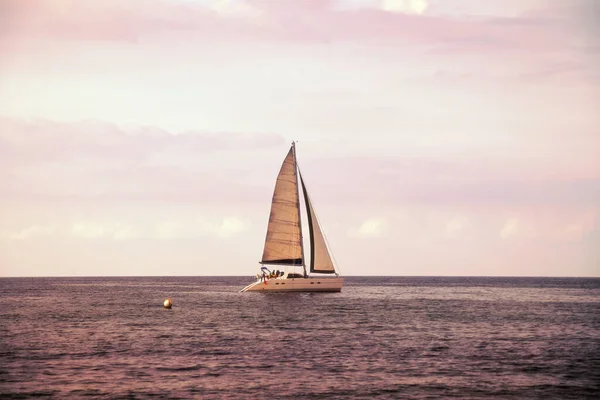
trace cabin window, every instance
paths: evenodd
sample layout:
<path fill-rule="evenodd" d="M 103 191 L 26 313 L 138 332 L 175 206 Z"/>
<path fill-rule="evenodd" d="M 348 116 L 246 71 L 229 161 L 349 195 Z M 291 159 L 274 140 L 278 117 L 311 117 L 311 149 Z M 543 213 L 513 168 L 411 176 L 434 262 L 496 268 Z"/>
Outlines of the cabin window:
<path fill-rule="evenodd" d="M 314 284 L 314 282 L 309 282 L 312 284 Z"/>

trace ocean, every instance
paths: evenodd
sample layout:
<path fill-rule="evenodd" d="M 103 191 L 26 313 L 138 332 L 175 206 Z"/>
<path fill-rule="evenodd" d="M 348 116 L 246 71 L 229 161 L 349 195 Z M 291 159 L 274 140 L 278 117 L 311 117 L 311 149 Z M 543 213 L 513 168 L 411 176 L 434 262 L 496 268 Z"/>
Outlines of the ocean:
<path fill-rule="evenodd" d="M 0 278 L 0 398 L 104 398 L 299 399 L 303 398 L 378 399 L 496 398 L 507 399 L 580 399 L 600 397 L 600 279 L 582 278 L 394 277 L 347 277 L 341 293 L 238 293 L 252 277 L 81 277 L 73 278 Z M 173 309 L 163 309 L 163 300 L 172 298 Z"/>

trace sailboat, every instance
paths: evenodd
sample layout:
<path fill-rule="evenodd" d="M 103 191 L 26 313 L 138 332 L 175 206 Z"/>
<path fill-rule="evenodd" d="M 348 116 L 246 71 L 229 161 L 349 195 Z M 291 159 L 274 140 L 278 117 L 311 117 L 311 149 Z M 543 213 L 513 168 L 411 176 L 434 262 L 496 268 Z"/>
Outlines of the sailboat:
<path fill-rule="evenodd" d="M 344 281 L 336 269 L 322 229 L 318 220 L 296 160 L 295 141 L 284 159 L 277 178 L 271 204 L 271 209 L 261 262 L 261 273 L 257 274 L 256 281 L 243 288 L 241 292 L 257 291 L 264 292 L 340 292 Z M 307 269 L 302 231 L 302 223 L 300 207 L 300 185 L 303 193 L 308 223 L 310 260 L 309 273 Z"/>

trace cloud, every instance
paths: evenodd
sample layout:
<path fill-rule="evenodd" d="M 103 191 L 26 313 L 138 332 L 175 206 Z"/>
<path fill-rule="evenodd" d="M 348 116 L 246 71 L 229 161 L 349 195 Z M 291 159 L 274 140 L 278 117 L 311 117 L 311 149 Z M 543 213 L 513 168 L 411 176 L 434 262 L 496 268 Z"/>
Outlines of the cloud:
<path fill-rule="evenodd" d="M 594 233 L 599 231 L 599 221 L 600 209 L 598 210 L 592 211 L 585 213 L 577 218 L 575 218 L 569 222 L 562 232 L 559 232 L 557 236 L 562 239 L 569 242 L 580 242 L 594 235 Z"/>
<path fill-rule="evenodd" d="M 247 231 L 251 225 L 247 219 L 233 216 L 228 216 L 221 218 L 211 218 L 203 217 L 184 219 L 177 218 L 159 222 L 154 224 L 149 230 L 148 237 L 152 238 L 169 240 L 174 239 L 182 239 L 199 238 L 205 236 L 212 236 L 224 238 L 234 237 Z"/>
<path fill-rule="evenodd" d="M 126 240 L 144 237 L 142 230 L 122 221 L 109 221 L 100 222 L 77 222 L 69 225 L 65 221 L 61 224 L 49 225 L 35 225 L 22 229 L 11 230 L 5 229 L 0 232 L 0 239 L 12 241 L 17 240 L 17 241 L 33 239 L 45 237 L 71 237 L 85 239 L 103 239 Z"/>
<path fill-rule="evenodd" d="M 241 18 L 246 18 L 252 20 L 257 20 L 264 14 L 261 10 L 252 6 L 249 2 L 236 0 L 217 0 L 209 4 L 209 7 L 214 10 L 219 14 L 226 17 Z"/>
<path fill-rule="evenodd" d="M 99 239 L 121 241 L 144 239 L 167 240 L 190 239 L 197 239 L 203 237 L 211 237 L 229 238 L 237 236 L 249 230 L 251 226 L 250 222 L 245 218 L 230 216 L 223 217 L 167 218 L 155 217 L 149 217 L 143 221 L 125 220 L 118 220 L 107 218 L 84 219 L 70 224 L 65 220 L 53 225 L 34 225 L 20 229 L 0 229 L 0 240 L 9 241 L 21 241 L 40 238 L 72 238 L 86 240 L 95 240 Z"/>
<path fill-rule="evenodd" d="M 334 8 L 336 2 L 332 0 L 305 0 L 301 1 L 291 0 L 240 0 L 253 7 L 271 15 L 302 14 L 314 15 L 331 12 Z"/>
<path fill-rule="evenodd" d="M 0 118 L 0 162 L 5 162 L 56 161 L 92 159 L 100 159 L 104 162 L 111 160 L 122 162 L 147 160 L 158 155 L 165 157 L 173 153 L 180 157 L 197 157 L 211 153 L 235 150 L 251 150 L 279 146 L 284 143 L 282 136 L 270 134 L 252 134 L 196 131 L 170 132 L 157 127 L 145 126 L 126 128 L 113 124 L 100 121 L 83 121 L 70 123 L 56 122 L 45 120 L 25 120 L 10 118 Z"/>
<path fill-rule="evenodd" d="M 426 10 L 428 6 L 428 0 L 381 0 L 381 9 L 385 11 L 402 13 L 413 14 L 423 14 Z"/>
<path fill-rule="evenodd" d="M 135 8 L 135 2 L 124 0 L 107 0 L 99 2 L 92 0 L 5 0 L 1 6 L 2 14 L 8 21 L 1 33 L 6 36 L 37 37 L 50 37 L 69 40 L 137 42 L 142 36 L 149 33 L 173 30 L 178 31 L 198 30 L 203 25 L 207 28 L 216 28 L 215 10 L 194 2 L 184 1 L 149 0 Z"/>
<path fill-rule="evenodd" d="M 216 218 L 208 218 L 204 217 L 187 219 L 172 219 L 155 224 L 150 230 L 149 237 L 166 240 L 198 238 L 204 236 L 212 236 L 224 238 L 234 237 L 247 231 L 251 225 L 249 221 L 244 218 L 228 216 L 220 219 Z"/>
<path fill-rule="evenodd" d="M 66 236 L 72 236 L 85 239 L 103 239 L 126 240 L 137 239 L 145 237 L 144 231 L 141 227 L 137 227 L 130 223 L 119 221 L 107 221 L 103 222 L 79 222 L 72 224 Z"/>
<path fill-rule="evenodd" d="M 536 217 L 530 213 L 527 218 L 517 217 L 511 217 L 507 219 L 499 232 L 500 238 L 504 240 L 511 238 L 526 239 L 548 239 L 555 240 L 554 233 L 558 226 L 550 226 L 545 229 L 540 229 L 541 225 L 537 224 Z M 562 237 L 557 239 L 562 240 Z"/>
<path fill-rule="evenodd" d="M 243 220 L 236 217 L 225 217 L 222 221 L 217 230 L 218 235 L 224 237 L 236 236 L 240 233 L 247 231 L 249 228 L 249 223 Z"/>
<path fill-rule="evenodd" d="M 348 231 L 349 236 L 354 237 L 368 238 L 369 237 L 380 237 L 386 234 L 387 227 L 387 223 L 386 219 L 379 217 L 375 217 L 366 220 L 357 228 L 351 228 L 349 232 Z"/>
<path fill-rule="evenodd" d="M 76 236 L 86 238 L 100 238 L 106 236 L 107 232 L 112 231 L 112 227 L 110 228 L 104 226 L 99 224 L 89 224 L 77 223 L 72 226 L 71 233 Z"/>
<path fill-rule="evenodd" d="M 485 206 L 489 207 L 526 206 L 550 206 L 564 208 L 576 208 L 596 205 L 600 196 L 600 174 L 591 165 L 597 165 L 597 161 L 577 167 L 574 161 L 559 163 L 556 156 L 548 155 L 548 160 L 542 158 L 537 162 L 531 158 L 520 160 L 514 156 L 509 159 L 491 157 L 487 159 L 468 157 L 458 158 L 432 155 L 422 156 L 407 156 L 393 157 L 363 157 L 319 158 L 303 162 L 302 172 L 307 178 L 316 177 L 311 182 L 311 189 L 330 201 L 339 203 L 424 205 L 442 207 Z M 578 152 L 578 158 L 584 156 Z M 353 184 L 341 184 L 349 181 Z"/>
<path fill-rule="evenodd" d="M 34 225 L 26 228 L 14 231 L 6 230 L 0 230 L 0 239 L 9 240 L 16 240 L 18 241 L 42 237 L 49 236 L 55 233 L 57 229 L 53 226 L 41 225 Z"/>
<path fill-rule="evenodd" d="M 143 7 L 133 7 L 131 2 L 123 0 L 106 0 L 101 2 L 92 0 L 42 0 L 34 2 L 29 0 L 8 0 L 3 3 L 5 17 L 9 22 L 2 31 L 3 38 L 28 37 L 57 38 L 63 40 L 102 40 L 136 42 L 143 38 L 164 34 L 172 38 L 173 34 L 197 41 L 232 40 L 246 41 L 253 40 L 272 42 L 284 41 L 329 43 L 333 41 L 394 44 L 413 43 L 440 46 L 432 51 L 443 51 L 447 48 L 453 52 L 509 51 L 554 50 L 574 44 L 574 40 L 566 34 L 572 31 L 563 21 L 543 15 L 527 18 L 472 18 L 466 19 L 424 14 L 429 4 L 424 0 L 380 0 L 377 8 L 365 7 L 347 9 L 336 7 L 335 2 L 323 0 L 281 1 L 249 0 L 205 2 L 146 0 Z"/>
<path fill-rule="evenodd" d="M 123 128 L 112 124 L 96 122 L 59 123 L 48 121 L 29 122 L 16 119 L 0 119 L 0 178 L 3 183 L 0 192 L 5 200 L 14 199 L 88 198 L 187 201 L 240 199 L 249 185 L 248 178 L 262 173 L 262 165 L 254 152 L 261 150 L 283 152 L 283 139 L 280 135 L 262 134 L 212 133 L 196 131 L 173 133 L 154 127 Z M 248 190 L 245 196 L 249 201 L 255 192 Z M 253 160 L 255 168 L 248 168 L 248 160 Z"/>
<path fill-rule="evenodd" d="M 501 238 L 506 239 L 519 233 L 519 219 L 513 217 L 508 219 L 500 231 L 499 234 Z"/>
<path fill-rule="evenodd" d="M 465 219 L 461 217 L 454 217 L 446 223 L 445 232 L 448 237 L 454 239 L 458 237 L 465 227 L 466 223 Z"/>
<path fill-rule="evenodd" d="M 514 240 L 531 239 L 535 239 L 543 243 L 580 243 L 591 238 L 594 234 L 598 232 L 598 217 L 600 214 L 600 208 L 596 207 L 584 212 L 580 210 L 554 210 L 546 215 L 541 210 L 529 211 L 523 211 L 517 216 L 512 216 L 505 220 L 499 232 L 499 237 L 504 240 L 510 239 Z"/>

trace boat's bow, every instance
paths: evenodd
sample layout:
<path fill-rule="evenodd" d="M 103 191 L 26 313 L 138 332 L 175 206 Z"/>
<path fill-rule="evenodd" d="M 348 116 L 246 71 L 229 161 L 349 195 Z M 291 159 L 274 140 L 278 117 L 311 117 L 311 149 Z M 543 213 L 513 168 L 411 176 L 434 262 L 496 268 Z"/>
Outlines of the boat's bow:
<path fill-rule="evenodd" d="M 256 281 L 248 285 L 242 289 L 241 288 L 240 292 L 244 292 L 252 290 L 252 288 L 256 286 L 257 285 L 263 283 L 259 280 Z"/>

